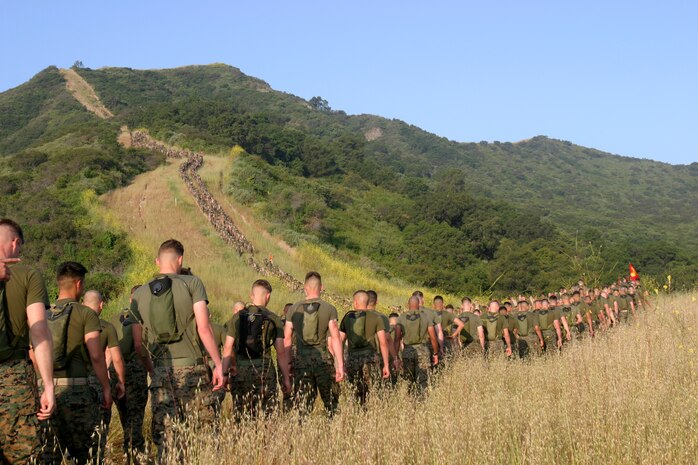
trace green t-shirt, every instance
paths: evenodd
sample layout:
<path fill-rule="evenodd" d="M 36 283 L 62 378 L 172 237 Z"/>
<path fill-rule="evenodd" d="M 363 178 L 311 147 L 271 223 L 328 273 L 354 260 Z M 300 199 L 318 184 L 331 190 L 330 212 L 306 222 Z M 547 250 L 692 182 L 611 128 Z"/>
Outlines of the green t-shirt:
<path fill-rule="evenodd" d="M 478 332 L 479 327 L 484 326 L 481 317 L 471 312 L 463 312 L 457 317 L 464 325 L 464 326 L 459 335 L 461 342 L 465 345 L 469 344 L 474 341 L 479 339 Z"/>
<path fill-rule="evenodd" d="M 135 350 L 133 336 L 133 330 L 132 325 L 137 322 L 137 321 L 128 308 L 119 313 L 112 318 L 111 322 L 115 329 L 119 342 L 119 346 L 123 357 L 125 361 L 130 361 L 135 354 Z"/>
<path fill-rule="evenodd" d="M 10 328 L 14 336 L 20 336 L 16 348 L 23 350 L 28 350 L 30 343 L 26 310 L 28 306 L 37 303 L 42 303 L 48 309 L 49 303 L 48 295 L 43 278 L 39 272 L 20 263 L 21 264 L 10 265 L 11 273 L 11 279 L 5 283 L 5 292 L 8 309 Z"/>
<path fill-rule="evenodd" d="M 110 323 L 100 318 L 99 319 L 101 329 L 100 338 L 100 344 L 104 352 L 108 348 L 113 348 L 119 346 L 119 340 L 116 331 L 115 327 Z"/>
<path fill-rule="evenodd" d="M 482 319 L 486 340 L 491 342 L 503 338 L 503 329 L 508 326 L 506 318 L 502 315 L 498 313 L 494 314 L 487 311 L 481 318 Z"/>
<path fill-rule="evenodd" d="M 429 318 L 432 322 L 432 325 L 435 326 L 441 324 L 441 318 L 437 311 L 429 308 L 423 307 L 419 309 L 427 316 L 428 320 Z"/>
<path fill-rule="evenodd" d="M 388 318 L 383 315 L 373 310 L 366 310 L 365 312 L 364 334 L 363 338 L 368 347 L 364 346 L 361 350 L 362 352 L 370 348 L 371 349 L 376 352 L 380 349 L 377 343 L 377 333 L 380 331 L 389 331 L 390 327 Z M 343 318 L 338 329 L 346 334 L 348 330 L 347 325 L 347 317 L 352 314 L 359 313 L 356 311 L 349 311 Z M 348 353 L 350 354 L 355 350 L 352 346 L 351 338 L 347 337 L 348 349 Z"/>
<path fill-rule="evenodd" d="M 223 325 L 216 323 L 211 323 L 214 335 L 214 339 L 220 350 L 224 346 L 227 334 L 227 328 Z"/>
<path fill-rule="evenodd" d="M 137 321 L 143 324 L 144 339 L 149 345 L 149 349 L 155 361 L 162 360 L 191 359 L 198 359 L 203 357 L 203 353 L 199 339 L 193 309 L 193 305 L 199 302 L 209 303 L 204 285 L 198 277 L 191 275 L 183 275 L 167 274 L 172 280 L 172 289 L 178 332 L 185 328 L 182 339 L 174 343 L 161 345 L 154 342 L 155 333 L 150 323 L 149 307 L 152 294 L 148 285 L 140 286 L 134 293 L 131 305 L 131 311 Z"/>
<path fill-rule="evenodd" d="M 415 310 L 409 311 L 400 315 L 397 323 L 401 328 L 404 341 L 415 340 L 420 340 L 417 344 L 421 344 L 427 342 L 429 338 L 428 333 L 428 328 L 435 326 L 435 311 L 428 309 L 422 308 L 419 310 Z M 415 313 L 418 312 L 420 317 L 420 322 L 419 329 L 422 333 L 417 335 L 407 334 L 407 331 L 416 326 L 408 323 L 407 316 Z M 407 342 L 404 343 L 408 346 Z"/>
<path fill-rule="evenodd" d="M 298 348 L 298 354 L 302 355 L 303 350 L 307 350 L 311 348 L 327 351 L 327 346 L 326 341 L 329 335 L 329 323 L 333 320 L 338 320 L 338 316 L 336 308 L 327 302 L 319 298 L 314 298 L 301 301 L 293 305 L 289 310 L 286 319 L 288 324 L 293 324 L 293 329 L 294 339 Z M 309 303 L 319 303 L 318 314 L 318 339 L 320 342 L 317 346 L 308 345 L 304 342 L 303 336 L 304 305 Z"/>
<path fill-rule="evenodd" d="M 512 324 L 510 328 L 511 332 L 515 330 L 519 337 L 526 337 L 535 334 L 535 327 L 539 325 L 538 316 L 535 312 L 527 311 L 516 311 L 511 314 L 510 320 Z"/>
<path fill-rule="evenodd" d="M 273 341 L 284 338 L 284 329 L 280 317 L 276 314 L 263 307 L 249 306 L 248 309 L 251 314 L 261 313 L 266 320 L 271 324 L 266 324 L 263 328 L 265 332 L 262 335 L 262 341 Z M 237 342 L 240 336 L 239 333 L 240 325 L 239 327 L 240 315 L 244 310 L 233 315 L 225 325 L 226 332 L 225 335 L 234 338 Z M 264 358 L 271 358 L 271 345 L 265 347 L 265 351 Z"/>
<path fill-rule="evenodd" d="M 437 311 L 438 316 L 440 317 L 440 321 L 442 328 L 445 337 L 451 334 L 454 321 L 456 317 L 454 314 L 446 310 L 439 312 Z"/>
<path fill-rule="evenodd" d="M 630 299 L 627 294 L 626 295 L 622 295 L 618 296 L 618 300 L 619 308 L 620 311 L 626 312 L 630 310 Z"/>
<path fill-rule="evenodd" d="M 550 308 L 546 310 L 539 310 L 535 312 L 537 315 L 540 329 L 544 332 L 548 332 L 555 331 L 554 322 L 556 320 L 560 321 L 561 311 L 556 308 Z"/>
<path fill-rule="evenodd" d="M 561 317 L 565 317 L 569 326 L 577 324 L 577 317 L 580 313 L 578 305 L 568 305 L 564 306 L 559 307 Z"/>
<path fill-rule="evenodd" d="M 96 313 L 91 309 L 79 303 L 73 303 L 73 305 L 69 319 L 67 331 L 66 351 L 67 357 L 67 362 L 65 370 L 54 371 L 54 378 L 81 378 L 88 377 L 91 371 L 91 364 L 84 341 L 87 334 L 94 332 L 101 332 L 101 327 L 100 320 Z M 56 306 L 62 306 L 71 301 L 70 299 L 61 299 L 56 302 Z"/>

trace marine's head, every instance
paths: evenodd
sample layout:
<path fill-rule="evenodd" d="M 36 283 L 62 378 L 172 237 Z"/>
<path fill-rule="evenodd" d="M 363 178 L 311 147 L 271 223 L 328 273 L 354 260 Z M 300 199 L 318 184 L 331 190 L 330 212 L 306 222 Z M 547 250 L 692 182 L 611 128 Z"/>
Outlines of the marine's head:
<path fill-rule="evenodd" d="M 102 294 L 96 290 L 89 290 L 84 293 L 83 300 L 83 305 L 89 307 L 99 315 L 100 315 L 103 309 L 104 302 Z"/>
<path fill-rule="evenodd" d="M 353 295 L 353 308 L 358 311 L 365 311 L 367 308 L 369 297 L 367 292 L 363 290 L 357 290 Z"/>
<path fill-rule="evenodd" d="M 10 219 L 4 218 L 0 220 L 0 258 L 19 258 L 24 241 L 24 236 L 23 231 L 19 224 Z"/>
<path fill-rule="evenodd" d="M 263 279 L 257 279 L 253 284 L 251 289 L 250 298 L 251 302 L 256 306 L 261 307 L 266 307 L 271 297 L 272 290 L 272 286 L 267 280 Z"/>
<path fill-rule="evenodd" d="M 469 297 L 463 297 L 461 301 L 461 311 L 466 312 L 472 312 L 473 308 L 472 301 Z"/>
<path fill-rule="evenodd" d="M 161 274 L 178 274 L 181 272 L 183 260 L 184 250 L 182 243 L 174 239 L 170 239 L 162 243 L 158 251 L 158 255 L 156 259 L 156 263 L 159 269 Z"/>
<path fill-rule="evenodd" d="M 319 298 L 324 288 L 322 284 L 322 279 L 320 273 L 314 271 L 310 271 L 305 275 L 304 286 L 304 290 L 307 298 Z"/>
<path fill-rule="evenodd" d="M 491 300 L 488 305 L 488 309 L 487 309 L 489 313 L 494 314 L 498 313 L 500 309 L 500 305 L 498 301 L 496 300 Z"/>
<path fill-rule="evenodd" d="M 420 307 L 423 307 L 424 305 L 424 295 L 422 291 L 418 290 L 415 290 L 412 295 L 413 297 L 417 297 L 419 299 L 419 303 Z"/>
<path fill-rule="evenodd" d="M 412 311 L 417 310 L 419 310 L 421 306 L 419 297 L 415 295 L 414 295 L 409 298 L 408 303 L 408 310 Z"/>
<path fill-rule="evenodd" d="M 56 276 L 59 292 L 59 299 L 68 298 L 79 300 L 84 291 L 85 277 L 87 273 L 87 269 L 79 263 L 71 261 L 62 263 L 58 266 Z"/>
<path fill-rule="evenodd" d="M 366 292 L 368 295 L 368 301 L 367 308 L 373 310 L 375 310 L 377 306 L 378 299 L 378 295 L 376 291 L 372 290 L 367 290 Z"/>
<path fill-rule="evenodd" d="M 434 297 L 433 302 L 433 308 L 438 311 L 443 311 L 444 309 L 444 300 L 442 296 L 438 295 Z"/>

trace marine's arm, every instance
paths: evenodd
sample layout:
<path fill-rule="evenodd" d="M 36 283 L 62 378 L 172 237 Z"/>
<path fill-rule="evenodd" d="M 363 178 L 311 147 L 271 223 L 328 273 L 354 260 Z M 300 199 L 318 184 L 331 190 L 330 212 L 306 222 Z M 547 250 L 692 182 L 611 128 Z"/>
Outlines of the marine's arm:
<path fill-rule="evenodd" d="M 33 349 L 34 357 L 33 361 L 37 368 L 42 379 L 44 388 L 40 401 L 40 409 L 36 416 L 41 420 L 47 420 L 55 409 L 55 400 L 53 380 L 53 355 L 52 338 L 46 321 L 45 312 L 45 305 L 40 302 L 29 305 L 26 310 L 31 342 Z"/>

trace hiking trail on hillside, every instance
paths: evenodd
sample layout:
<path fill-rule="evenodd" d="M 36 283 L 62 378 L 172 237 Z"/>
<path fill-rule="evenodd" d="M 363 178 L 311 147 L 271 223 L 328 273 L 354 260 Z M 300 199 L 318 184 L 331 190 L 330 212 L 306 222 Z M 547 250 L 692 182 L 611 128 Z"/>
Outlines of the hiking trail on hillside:
<path fill-rule="evenodd" d="M 104 106 L 97 95 L 93 87 L 88 83 L 73 69 L 59 69 L 60 72 L 66 82 L 66 87 L 78 102 L 82 104 L 85 108 L 100 118 L 105 119 L 113 117 L 111 111 Z"/>

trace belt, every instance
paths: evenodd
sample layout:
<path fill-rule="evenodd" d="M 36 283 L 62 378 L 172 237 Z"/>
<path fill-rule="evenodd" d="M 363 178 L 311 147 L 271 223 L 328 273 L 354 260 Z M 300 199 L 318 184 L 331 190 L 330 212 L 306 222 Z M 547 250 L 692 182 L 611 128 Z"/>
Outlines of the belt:
<path fill-rule="evenodd" d="M 202 358 L 179 358 L 177 359 L 160 359 L 155 361 L 155 367 L 185 367 L 203 365 L 205 360 Z"/>
<path fill-rule="evenodd" d="M 89 378 L 53 378 L 53 386 L 84 386 L 89 384 Z M 43 380 L 38 378 L 37 384 L 39 387 L 43 386 Z"/>

